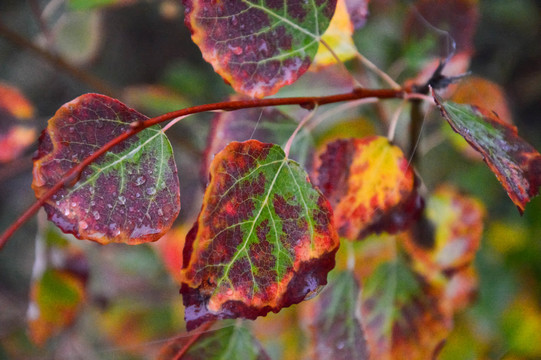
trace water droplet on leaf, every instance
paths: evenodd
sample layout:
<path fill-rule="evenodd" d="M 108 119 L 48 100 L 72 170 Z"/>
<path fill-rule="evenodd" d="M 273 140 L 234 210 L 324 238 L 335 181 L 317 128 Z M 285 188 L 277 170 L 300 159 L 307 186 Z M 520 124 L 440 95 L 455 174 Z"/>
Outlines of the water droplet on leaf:
<path fill-rule="evenodd" d="M 143 185 L 146 181 L 146 178 L 143 176 L 141 176 L 137 178 L 135 182 L 136 185 L 139 186 Z"/>

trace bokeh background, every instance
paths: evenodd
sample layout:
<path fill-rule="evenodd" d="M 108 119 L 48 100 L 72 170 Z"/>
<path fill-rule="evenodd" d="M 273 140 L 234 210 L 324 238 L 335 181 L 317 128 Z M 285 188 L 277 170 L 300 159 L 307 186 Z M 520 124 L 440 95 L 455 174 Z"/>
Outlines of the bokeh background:
<path fill-rule="evenodd" d="M 106 92 L 150 116 L 192 105 L 223 100 L 233 92 L 202 58 L 183 22 L 183 9 L 179 1 L 171 0 L 1 0 L 0 5 L 0 82 L 17 87 L 35 107 L 36 116 L 31 120 L 39 132 L 62 104 L 86 92 Z M 135 359 L 151 357 L 163 342 L 184 330 L 178 287 L 164 264 L 163 253 L 158 246 L 82 245 L 91 270 L 85 309 L 74 325 L 39 349 L 27 337 L 26 317 L 38 229 L 43 233 L 46 223 L 38 217 L 23 226 L 0 253 L 0 358 L 36 358 Z M 428 115 L 417 165 L 426 187 L 430 189 L 443 182 L 450 183 L 482 201 L 486 206 L 487 218 L 481 247 L 476 258 L 480 286 L 474 303 L 455 318 L 455 327 L 440 357 L 444 359 L 520 359 L 541 358 L 541 198 L 534 198 L 521 217 L 493 175 L 483 163 L 464 156 L 445 135 L 432 136 L 440 128 L 428 117 L 437 117 L 437 113 Z M 504 89 L 512 118 L 521 135 L 537 149 L 541 149 L 541 0 L 499 0 L 461 1 L 477 11 L 466 14 L 459 6 L 446 8 L 447 23 L 438 12 L 442 1 L 406 1 L 372 0 L 366 24 L 353 37 L 360 52 L 400 82 L 413 78 L 435 57 L 448 55 L 447 43 L 417 17 L 415 7 L 427 19 L 442 28 L 449 27 L 460 51 L 466 49 L 471 56 L 470 72 L 500 85 Z M 201 191 L 199 170 L 212 114 L 189 117 L 169 131 L 181 177 L 182 210 L 178 222 L 180 234 L 188 228 L 200 208 Z M 20 159 L 0 165 L 0 230 L 6 229 L 33 201 L 31 156 L 37 146 L 35 142 Z M 371 119 L 363 129 L 378 132 L 378 121 Z M 327 89 L 320 87 L 313 90 L 325 96 Z M 458 31 L 453 21 L 465 21 Z M 48 61 L 41 48 L 54 56 Z M 359 65 L 347 63 L 353 72 Z"/>

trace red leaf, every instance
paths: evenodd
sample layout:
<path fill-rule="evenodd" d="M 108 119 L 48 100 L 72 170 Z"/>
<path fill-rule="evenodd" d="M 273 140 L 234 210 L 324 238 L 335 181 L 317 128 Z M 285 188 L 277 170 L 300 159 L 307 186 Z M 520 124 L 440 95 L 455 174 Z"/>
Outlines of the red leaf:
<path fill-rule="evenodd" d="M 89 239 L 100 243 L 121 242 L 133 244 L 157 240 L 170 228 L 180 209 L 178 177 L 171 147 L 167 139 L 159 127 L 153 126 L 116 146 L 85 169 L 74 187 L 60 189 L 44 206 L 49 218 L 64 231 L 82 239 Z M 86 94 L 64 105 L 49 121 L 48 126 L 41 136 L 38 151 L 34 164 L 34 177 L 32 185 L 37 197 L 41 196 L 59 181 L 65 173 L 106 143 L 129 129 L 131 123 L 146 120 L 145 116 L 108 97 L 95 94 Z"/>
<path fill-rule="evenodd" d="M 210 169 L 211 180 L 206 190 L 199 218 L 187 237 L 184 252 L 181 292 L 186 310 L 187 329 L 192 329 L 209 320 L 242 317 L 252 319 L 300 302 L 318 292 L 326 282 L 327 273 L 334 267 L 334 256 L 339 244 L 338 238 L 332 222 L 332 210 L 322 194 L 310 184 L 306 173 L 294 162 L 288 159 L 279 146 L 252 140 L 241 143 L 233 142 L 215 156 Z"/>
<path fill-rule="evenodd" d="M 16 88 L 0 83 L 0 163 L 12 161 L 21 155 L 26 148 L 33 143 L 37 135 L 36 129 L 26 121 L 33 117 L 34 113 L 34 108 L 28 101 Z"/>
<path fill-rule="evenodd" d="M 371 233 L 384 231 L 392 233 L 404 228 L 417 217 L 422 207 L 422 201 L 416 190 L 416 183 L 414 174 L 401 150 L 397 147 L 390 144 L 387 138 L 373 136 L 361 139 L 338 140 L 328 145 L 326 150 L 320 157 L 320 163 L 316 170 L 318 185 L 333 207 L 335 222 L 340 235 L 351 240 L 360 239 Z"/>
<path fill-rule="evenodd" d="M 184 0 L 186 12 L 185 22 L 192 32 L 192 39 L 200 48 L 204 57 L 224 79 L 232 85 L 235 90 L 253 97 L 261 97 L 273 94 L 283 86 L 292 83 L 307 70 L 317 51 L 320 37 L 328 26 L 336 5 L 336 0 L 326 0 L 315 2 L 292 1 L 288 2 L 260 2 L 233 0 L 216 2 L 208 0 Z"/>

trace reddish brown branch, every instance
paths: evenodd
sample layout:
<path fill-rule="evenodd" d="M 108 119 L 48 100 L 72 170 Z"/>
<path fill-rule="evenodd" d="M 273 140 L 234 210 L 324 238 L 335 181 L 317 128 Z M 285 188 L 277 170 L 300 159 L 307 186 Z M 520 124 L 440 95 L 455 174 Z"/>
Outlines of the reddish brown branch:
<path fill-rule="evenodd" d="M 349 93 L 315 97 L 299 97 L 258 99 L 221 102 L 196 106 L 172 112 L 137 123 L 126 132 L 113 139 L 106 144 L 69 171 L 65 173 L 61 180 L 42 196 L 4 232 L 0 238 L 0 250 L 20 226 L 32 217 L 47 200 L 59 190 L 65 186 L 71 186 L 75 184 L 86 167 L 115 146 L 121 143 L 130 137 L 151 126 L 179 117 L 205 112 L 219 110 L 230 111 L 249 108 L 285 105 L 299 105 L 310 110 L 316 106 L 365 98 L 377 98 L 381 99 L 404 98 L 410 90 L 380 89 L 356 89 Z"/>
<path fill-rule="evenodd" d="M 178 351 L 173 359 L 175 360 L 179 360 L 186 354 L 189 349 L 199 338 L 203 334 L 210 329 L 210 328 L 214 323 L 214 321 L 212 321 L 204 324 L 200 327 L 199 331 L 193 334 L 192 336 L 182 348 Z"/>

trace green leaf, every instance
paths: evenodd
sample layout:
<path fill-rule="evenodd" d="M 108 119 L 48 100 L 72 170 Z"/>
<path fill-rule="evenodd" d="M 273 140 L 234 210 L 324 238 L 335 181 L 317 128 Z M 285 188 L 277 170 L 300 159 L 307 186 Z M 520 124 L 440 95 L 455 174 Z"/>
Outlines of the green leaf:
<path fill-rule="evenodd" d="M 192 329 L 204 322 L 216 319 L 243 317 L 252 319 L 300 302 L 318 291 L 326 282 L 327 273 L 334 267 L 334 256 L 339 244 L 338 238 L 332 222 L 332 211 L 328 202 L 310 182 L 305 171 L 295 162 L 287 158 L 279 146 L 252 140 L 241 143 L 232 142 L 214 158 L 210 171 L 211 180 L 206 190 L 201 211 L 197 221 L 187 237 L 184 252 L 181 290 L 186 308 L 187 328 Z"/>
<path fill-rule="evenodd" d="M 320 37 L 327 28 L 333 15 L 336 5 L 336 0 L 304 1 L 285 2 L 281 1 L 259 1 L 237 0 L 215 2 L 208 0 L 184 0 L 186 11 L 185 22 L 192 32 L 192 39 L 200 48 L 204 57 L 225 80 L 231 84 L 236 91 L 255 97 L 261 97 L 273 94 L 283 86 L 292 83 L 307 70 L 318 49 Z"/>
<path fill-rule="evenodd" d="M 516 127 L 505 123 L 494 113 L 472 105 L 463 105 L 448 101 L 443 102 L 437 95 L 433 95 L 442 115 L 456 132 L 463 136 L 470 145 L 483 156 L 484 160 L 506 190 L 511 199 L 522 214 L 527 203 L 538 194 L 541 183 L 541 154 L 528 143 L 519 136 Z"/>
<path fill-rule="evenodd" d="M 316 358 L 321 360 L 326 359 L 344 360 L 355 359 L 359 360 L 368 359 L 368 351 L 360 321 L 357 315 L 359 291 L 359 285 L 352 272 L 341 272 L 312 304 L 314 309 L 310 314 L 309 325 L 313 349 Z"/>
<path fill-rule="evenodd" d="M 170 228 L 180 209 L 179 183 L 171 145 L 159 126 L 154 126 L 117 145 L 86 168 L 75 185 L 60 190 L 48 200 L 44 206 L 50 220 L 65 232 L 74 234 L 78 238 L 92 240 L 103 244 L 114 242 L 133 244 L 157 240 Z M 87 94 L 73 100 L 59 109 L 40 138 L 40 143 L 34 165 L 34 179 L 32 185 L 37 197 L 41 196 L 59 181 L 64 174 L 109 141 L 128 130 L 131 123 L 146 120 L 145 116 L 108 97 L 95 94 Z"/>
<path fill-rule="evenodd" d="M 270 358 L 258 342 L 247 328 L 239 324 L 234 324 L 218 330 L 205 333 L 198 339 L 180 359 L 185 360 L 211 360 L 232 359 L 255 360 L 270 360 Z M 160 353 L 158 360 L 167 360 L 175 358 L 178 353 L 183 347 L 185 342 L 184 337 L 173 341 L 165 346 Z"/>

